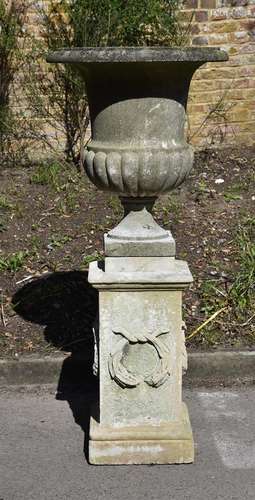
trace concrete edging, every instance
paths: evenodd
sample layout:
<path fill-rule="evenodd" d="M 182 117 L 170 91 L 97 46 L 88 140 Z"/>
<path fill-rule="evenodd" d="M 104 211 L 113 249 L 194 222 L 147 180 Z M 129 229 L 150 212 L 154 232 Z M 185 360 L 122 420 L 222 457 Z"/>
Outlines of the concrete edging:
<path fill-rule="evenodd" d="M 213 382 L 223 382 L 232 383 L 245 381 L 246 382 L 255 383 L 255 351 L 217 351 L 213 352 L 194 352 L 189 353 L 189 367 L 186 375 L 184 378 L 184 385 L 195 384 L 200 385 Z M 64 356 L 39 358 L 24 356 L 17 360 L 0 360 L 0 386 L 13 385 L 42 384 L 53 384 L 58 382 L 64 360 L 68 359 L 68 356 Z M 84 364 L 87 360 L 69 358 L 76 372 L 80 370 L 81 376 L 84 375 Z"/>
<path fill-rule="evenodd" d="M 253 351 L 226 351 L 204 352 L 189 353 L 189 366 L 186 377 L 190 381 L 206 381 L 213 380 L 232 383 L 246 381 L 253 383 L 255 382 L 255 350 Z"/>

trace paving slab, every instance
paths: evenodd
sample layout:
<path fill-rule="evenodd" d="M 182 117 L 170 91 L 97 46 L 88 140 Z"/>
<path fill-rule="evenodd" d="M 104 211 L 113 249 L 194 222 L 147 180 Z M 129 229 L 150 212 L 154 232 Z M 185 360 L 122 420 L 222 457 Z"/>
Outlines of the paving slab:
<path fill-rule="evenodd" d="M 202 388 L 185 389 L 184 396 L 190 412 L 196 448 L 196 459 L 194 464 L 174 466 L 92 466 L 87 463 L 84 452 L 91 403 L 95 397 L 95 392 L 88 388 L 80 392 L 56 391 L 56 386 L 30 386 L 2 387 L 0 391 L 0 500 L 51 500 L 56 499 L 67 500 L 170 500 L 255 500 L 255 435 L 254 431 L 255 389 L 251 387 L 244 387 L 232 389 Z"/>

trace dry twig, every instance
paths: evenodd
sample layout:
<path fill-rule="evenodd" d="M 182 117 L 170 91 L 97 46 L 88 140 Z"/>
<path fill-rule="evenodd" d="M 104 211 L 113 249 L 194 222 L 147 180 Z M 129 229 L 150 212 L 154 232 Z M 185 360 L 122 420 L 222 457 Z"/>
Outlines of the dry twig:
<path fill-rule="evenodd" d="M 3 290 L 1 288 L 0 293 L 1 310 L 1 320 L 4 327 L 5 329 L 7 325 L 5 318 L 4 309 L 4 304 L 3 306 L 4 300 Z"/>
<path fill-rule="evenodd" d="M 186 341 L 187 341 L 191 339 L 197 334 L 208 324 L 215 319 L 218 315 L 227 310 L 227 307 L 223 307 L 214 313 L 204 322 L 197 328 L 187 337 L 186 336 Z"/>

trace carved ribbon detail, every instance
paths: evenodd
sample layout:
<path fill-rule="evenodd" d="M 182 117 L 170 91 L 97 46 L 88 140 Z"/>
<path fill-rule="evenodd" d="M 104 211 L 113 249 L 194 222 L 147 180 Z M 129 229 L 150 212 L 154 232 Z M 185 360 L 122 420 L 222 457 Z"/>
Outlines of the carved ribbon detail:
<path fill-rule="evenodd" d="M 160 331 L 153 333 L 148 332 L 136 333 L 131 333 L 123 327 L 121 331 L 117 329 L 112 331 L 114 334 L 123 336 L 122 337 L 110 354 L 108 364 L 110 375 L 114 381 L 124 388 L 129 388 L 136 387 L 143 382 L 153 387 L 158 387 L 165 383 L 170 374 L 170 351 L 168 347 L 159 337 L 168 333 L 170 331 Z M 151 374 L 144 378 L 137 374 L 131 372 L 123 365 L 122 360 L 125 347 L 131 344 L 137 344 L 135 343 L 145 344 L 147 343 L 153 346 L 157 352 L 159 359 L 157 366 L 151 373 Z"/>

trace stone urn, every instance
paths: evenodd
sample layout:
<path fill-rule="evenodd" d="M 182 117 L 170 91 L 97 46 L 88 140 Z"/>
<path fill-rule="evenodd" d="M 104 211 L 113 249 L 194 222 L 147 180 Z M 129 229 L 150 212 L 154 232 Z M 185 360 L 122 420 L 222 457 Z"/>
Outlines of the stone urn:
<path fill-rule="evenodd" d="M 89 452 L 89 461 L 94 464 L 139 464 L 158 463 L 163 464 L 192 462 L 194 458 L 194 445 L 187 409 L 182 400 L 182 373 L 188 368 L 182 317 L 182 290 L 193 281 L 187 263 L 175 259 L 175 242 L 171 234 L 156 223 L 151 213 L 156 198 L 162 193 L 168 192 L 181 185 L 193 166 L 193 149 L 185 140 L 186 107 L 190 83 L 194 72 L 206 62 L 222 62 L 228 59 L 227 53 L 217 48 L 79 48 L 52 53 L 46 58 L 49 62 L 71 64 L 79 71 L 85 82 L 91 118 L 92 136 L 85 154 L 84 166 L 90 180 L 100 189 L 119 195 L 124 207 L 124 219 L 105 236 L 105 263 L 90 263 L 89 281 L 99 290 L 100 299 L 98 337 L 100 396 L 97 418 L 91 418 Z"/>

